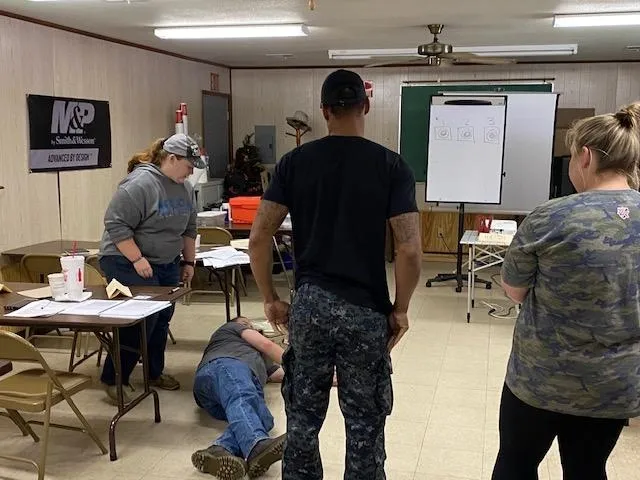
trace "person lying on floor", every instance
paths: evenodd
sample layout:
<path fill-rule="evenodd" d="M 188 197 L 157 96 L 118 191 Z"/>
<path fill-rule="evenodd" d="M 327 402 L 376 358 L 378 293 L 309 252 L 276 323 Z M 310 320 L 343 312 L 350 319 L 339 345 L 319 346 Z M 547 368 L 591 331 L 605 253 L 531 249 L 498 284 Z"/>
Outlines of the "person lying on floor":
<path fill-rule="evenodd" d="M 223 434 L 208 448 L 194 452 L 192 456 L 192 464 L 201 472 L 210 474 L 220 480 L 241 480 L 248 474 L 249 478 L 255 478 L 265 473 L 271 465 L 281 460 L 286 433 L 273 439 L 267 434 L 274 427 L 274 419 L 265 402 L 263 387 L 268 381 L 281 383 L 284 373 L 280 366 L 283 350 L 280 346 L 265 337 L 253 327 L 250 321 L 243 317 L 239 317 L 219 327 L 213 334 L 196 371 L 193 391 L 196 403 L 214 418 L 227 421 L 229 425 Z"/>

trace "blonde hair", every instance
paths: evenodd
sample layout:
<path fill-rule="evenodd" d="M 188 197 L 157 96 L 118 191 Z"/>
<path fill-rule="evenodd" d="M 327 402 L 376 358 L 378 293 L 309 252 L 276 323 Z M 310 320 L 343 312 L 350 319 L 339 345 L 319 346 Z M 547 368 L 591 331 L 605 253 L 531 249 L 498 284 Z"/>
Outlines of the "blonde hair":
<path fill-rule="evenodd" d="M 128 163 L 127 173 L 131 173 L 138 165 L 146 163 L 151 163 L 159 167 L 164 159 L 168 156 L 167 152 L 163 150 L 164 138 L 159 138 L 152 143 L 148 148 L 143 151 L 134 154 Z"/>
<path fill-rule="evenodd" d="M 615 113 L 595 116 L 577 121 L 570 129 L 565 141 L 573 154 L 585 147 L 594 151 L 598 159 L 596 172 L 613 171 L 627 177 L 630 186 L 637 190 L 640 182 L 640 102 L 628 105 Z"/>

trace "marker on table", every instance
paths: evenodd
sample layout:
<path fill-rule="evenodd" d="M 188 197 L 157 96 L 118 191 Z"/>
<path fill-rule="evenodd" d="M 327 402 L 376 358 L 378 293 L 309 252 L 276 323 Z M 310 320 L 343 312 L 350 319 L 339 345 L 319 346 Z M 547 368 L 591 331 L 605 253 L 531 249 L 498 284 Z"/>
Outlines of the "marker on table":
<path fill-rule="evenodd" d="M 174 288 L 170 291 L 170 293 L 174 293 L 180 290 L 181 286 L 180 288 L 179 286 Z"/>

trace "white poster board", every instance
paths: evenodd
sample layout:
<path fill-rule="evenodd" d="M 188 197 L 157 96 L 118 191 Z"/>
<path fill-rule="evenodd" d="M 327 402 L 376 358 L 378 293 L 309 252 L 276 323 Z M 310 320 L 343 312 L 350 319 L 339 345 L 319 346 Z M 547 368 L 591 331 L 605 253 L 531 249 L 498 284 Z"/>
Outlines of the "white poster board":
<path fill-rule="evenodd" d="M 550 198 L 550 182 L 556 112 L 558 97 L 558 93 L 524 92 L 500 92 L 507 97 L 507 120 L 505 132 L 504 175 L 502 187 L 502 203 L 488 207 L 484 205 L 469 205 L 465 206 L 467 212 L 527 214 Z M 478 92 L 457 93 L 453 96 L 457 98 L 463 96 L 475 98 Z M 449 96 L 449 92 L 443 92 L 443 96 Z"/>
<path fill-rule="evenodd" d="M 478 95 L 461 97 L 447 96 L 432 97 L 430 111 L 430 125 L 427 160 L 426 190 L 425 194 L 427 202 L 491 204 L 496 205 L 501 203 L 504 155 L 507 98 L 503 95 Z"/>

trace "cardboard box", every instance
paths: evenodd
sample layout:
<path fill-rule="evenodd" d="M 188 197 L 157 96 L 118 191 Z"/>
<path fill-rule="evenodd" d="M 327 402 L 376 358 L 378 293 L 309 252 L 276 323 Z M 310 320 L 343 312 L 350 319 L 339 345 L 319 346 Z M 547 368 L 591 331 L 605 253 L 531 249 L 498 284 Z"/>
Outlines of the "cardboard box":
<path fill-rule="evenodd" d="M 595 115 L 595 108 L 558 108 L 556 112 L 556 120 L 555 129 L 566 129 L 570 128 L 575 121 L 584 118 L 590 117 Z"/>
<path fill-rule="evenodd" d="M 555 157 L 570 156 L 571 154 L 569 147 L 566 144 L 566 136 L 569 129 L 567 128 L 557 128 L 554 133 L 554 141 L 553 156 Z"/>

